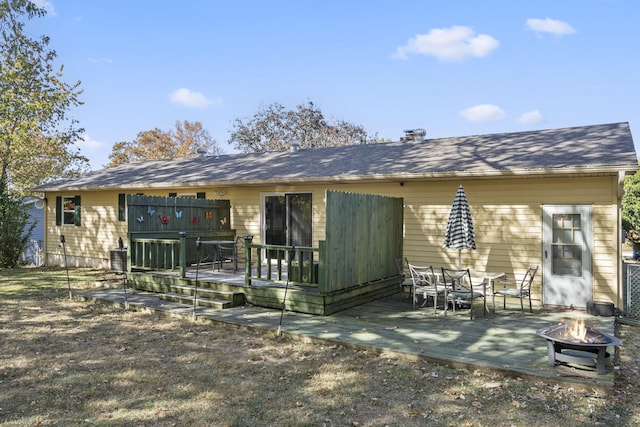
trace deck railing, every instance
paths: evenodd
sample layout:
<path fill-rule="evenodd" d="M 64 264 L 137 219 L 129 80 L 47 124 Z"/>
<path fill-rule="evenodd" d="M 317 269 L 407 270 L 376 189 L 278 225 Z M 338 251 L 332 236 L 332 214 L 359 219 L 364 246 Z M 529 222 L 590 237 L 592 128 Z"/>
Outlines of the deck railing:
<path fill-rule="evenodd" d="M 129 235 L 127 263 L 127 270 L 179 270 L 181 278 L 186 277 L 186 266 L 195 263 L 203 256 L 197 253 L 196 244 L 198 237 L 204 240 L 216 240 L 220 239 L 233 240 L 236 230 L 227 230 L 206 234 L 188 233 L 184 232 L 163 234 L 151 232 L 149 233 L 139 232 Z"/>
<path fill-rule="evenodd" d="M 163 239 L 141 238 L 132 239 L 130 248 L 131 252 L 131 264 L 133 268 L 153 270 L 164 269 L 175 270 L 180 264 L 179 260 L 180 254 L 180 239 Z"/>
<path fill-rule="evenodd" d="M 319 278 L 319 248 L 296 246 L 270 245 L 254 244 L 250 239 L 245 239 L 245 286 L 252 286 L 252 280 L 272 282 L 288 282 L 292 284 L 318 288 Z"/>

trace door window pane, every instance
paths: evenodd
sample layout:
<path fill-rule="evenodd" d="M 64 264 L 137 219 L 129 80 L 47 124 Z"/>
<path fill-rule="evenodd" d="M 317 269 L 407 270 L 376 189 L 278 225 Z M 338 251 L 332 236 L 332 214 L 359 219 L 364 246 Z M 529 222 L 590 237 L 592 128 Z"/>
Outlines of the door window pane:
<path fill-rule="evenodd" d="M 311 227 L 312 221 L 312 195 L 303 193 L 301 194 L 293 194 L 287 195 L 288 201 L 288 213 L 289 245 L 304 246 L 308 247 L 312 246 L 312 231 Z"/>
<path fill-rule="evenodd" d="M 283 246 L 286 244 L 285 225 L 285 199 L 284 195 L 278 195 L 276 196 L 267 196 L 265 199 L 265 243 L 268 245 L 274 245 Z M 274 258 L 282 257 L 283 253 L 276 250 L 269 250 L 268 257 L 276 259 Z"/>
<path fill-rule="evenodd" d="M 552 219 L 553 229 L 552 258 L 552 275 L 582 277 L 582 240 L 581 221 L 580 214 L 554 214 Z"/>

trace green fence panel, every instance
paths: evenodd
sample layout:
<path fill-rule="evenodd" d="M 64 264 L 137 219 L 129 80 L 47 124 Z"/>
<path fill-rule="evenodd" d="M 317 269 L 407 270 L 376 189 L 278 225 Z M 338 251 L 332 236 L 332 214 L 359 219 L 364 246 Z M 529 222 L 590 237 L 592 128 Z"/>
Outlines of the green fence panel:
<path fill-rule="evenodd" d="M 230 214 L 230 200 L 214 200 L 183 197 L 169 197 L 138 195 L 127 195 L 127 216 L 129 227 L 129 232 L 193 232 L 227 230 L 231 229 Z"/>
<path fill-rule="evenodd" d="M 324 258 L 324 270 L 320 282 L 321 292 L 332 293 L 395 275 L 397 271 L 395 259 L 402 256 L 403 222 L 403 199 L 383 196 L 334 191 L 328 190 L 326 194 L 326 238 L 321 248 L 321 254 Z"/>

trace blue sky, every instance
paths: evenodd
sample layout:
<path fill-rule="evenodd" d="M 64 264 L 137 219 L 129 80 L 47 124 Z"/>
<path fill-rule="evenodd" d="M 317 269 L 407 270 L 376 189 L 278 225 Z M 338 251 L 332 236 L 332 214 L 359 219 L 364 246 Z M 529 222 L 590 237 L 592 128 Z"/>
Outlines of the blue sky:
<path fill-rule="evenodd" d="M 81 0 L 37 0 L 49 13 L 27 24 L 31 35 L 49 35 L 67 82 L 81 81 L 83 106 L 70 111 L 87 133 L 80 146 L 95 170 L 106 164 L 114 142 L 134 140 L 139 132 L 156 128 L 169 132 L 177 121 L 200 121 L 227 154 L 236 151 L 227 143 L 235 118 L 251 118 L 261 107 L 277 102 L 289 108 L 312 100 L 329 119 L 339 119 L 361 125 L 380 138 L 399 140 L 404 129 L 425 128 L 428 138 L 533 130 L 629 121 L 636 144 L 640 148 L 640 82 L 639 32 L 640 2 L 633 0 L 605 0 L 363 1 L 248 1 L 184 0 L 180 1 L 112 0 L 104 2 Z"/>

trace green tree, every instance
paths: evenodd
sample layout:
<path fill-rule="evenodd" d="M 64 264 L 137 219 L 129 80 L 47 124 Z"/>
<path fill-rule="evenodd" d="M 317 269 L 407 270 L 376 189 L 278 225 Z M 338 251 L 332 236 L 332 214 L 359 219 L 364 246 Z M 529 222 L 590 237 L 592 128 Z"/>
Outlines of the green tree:
<path fill-rule="evenodd" d="M 623 229 L 640 231 L 640 171 L 632 175 L 625 177 L 624 188 L 624 194 L 622 198 L 622 223 Z"/>
<path fill-rule="evenodd" d="M 338 120 L 332 123 L 327 120 L 319 108 L 312 101 L 298 105 L 295 110 L 286 110 L 282 104 L 274 103 L 258 111 L 252 118 L 235 119 L 230 139 L 236 148 L 244 152 L 284 151 L 289 149 L 292 142 L 296 141 L 300 144 L 300 148 L 313 148 L 373 143 L 377 135 L 370 137 L 363 127 L 342 120 Z"/>
<path fill-rule="evenodd" d="M 70 85 L 62 81 L 62 67 L 55 71 L 56 51 L 48 49 L 49 39 L 46 35 L 36 39 L 29 37 L 24 28 L 24 20 L 45 16 L 46 12 L 28 0 L 0 0 L 0 194 L 9 193 L 22 194 L 29 188 L 50 178 L 76 174 L 87 168 L 88 160 L 72 145 L 79 140 L 83 129 L 77 128 L 77 121 L 68 117 L 68 110 L 83 103 L 78 100 L 80 82 Z"/>
<path fill-rule="evenodd" d="M 128 142 L 119 142 L 114 145 L 109 156 L 110 161 L 106 167 L 111 167 L 121 164 L 150 160 L 156 160 L 198 156 L 198 150 L 203 150 L 210 154 L 220 154 L 220 149 L 217 144 L 200 122 L 181 122 L 177 121 L 174 130 L 165 132 L 157 128 L 139 133 L 134 141 Z"/>
<path fill-rule="evenodd" d="M 21 198 L 29 188 L 53 177 L 77 174 L 88 166 L 88 160 L 72 149 L 83 130 L 77 128 L 77 121 L 68 118 L 68 109 L 82 104 L 78 99 L 80 82 L 70 85 L 62 81 L 62 67 L 55 72 L 56 52 L 48 48 L 49 38 L 45 36 L 35 39 L 30 37 L 25 30 L 25 20 L 44 16 L 46 12 L 28 0 L 0 0 L 0 269 L 17 265 L 18 258 L 30 236 L 32 228 L 25 230 L 28 216 L 26 207 Z"/>

